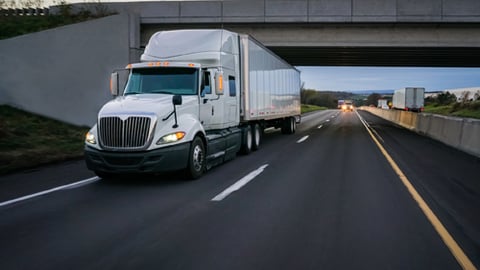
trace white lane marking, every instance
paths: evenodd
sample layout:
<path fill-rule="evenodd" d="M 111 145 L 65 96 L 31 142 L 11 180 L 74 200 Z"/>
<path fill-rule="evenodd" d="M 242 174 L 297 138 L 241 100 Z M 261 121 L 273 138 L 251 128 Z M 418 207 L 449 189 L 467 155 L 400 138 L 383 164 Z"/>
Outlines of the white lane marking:
<path fill-rule="evenodd" d="M 308 139 L 309 137 L 309 135 L 307 135 L 303 137 L 297 141 L 297 143 L 301 143 Z"/>
<path fill-rule="evenodd" d="M 327 119 L 326 122 L 329 122 L 331 120 Z"/>
<path fill-rule="evenodd" d="M 324 126 L 322 125 L 321 125 L 316 128 L 320 129 Z"/>
<path fill-rule="evenodd" d="M 211 201 L 221 201 L 232 193 L 236 191 L 237 191 L 256 177 L 263 172 L 266 167 L 268 167 L 268 164 L 266 164 L 257 169 L 257 170 L 253 171 L 241 179 L 213 198 L 212 197 Z"/>
<path fill-rule="evenodd" d="M 383 138 L 379 135 L 377 131 L 370 126 L 367 121 L 363 119 L 357 111 L 355 111 L 355 112 L 364 126 L 368 129 L 370 129 L 379 139 L 380 140 L 381 140 L 383 144 L 384 142 Z"/>
<path fill-rule="evenodd" d="M 6 206 L 15 203 L 33 198 L 61 190 L 65 189 L 69 189 L 81 186 L 92 183 L 99 180 L 100 178 L 96 176 L 91 178 L 90 178 L 73 183 L 66 185 L 61 186 L 29 195 L 21 197 L 0 203 L 0 207 Z"/>
<path fill-rule="evenodd" d="M 275 131 L 275 128 L 273 127 L 268 128 L 264 129 L 264 133 L 270 133 Z"/>

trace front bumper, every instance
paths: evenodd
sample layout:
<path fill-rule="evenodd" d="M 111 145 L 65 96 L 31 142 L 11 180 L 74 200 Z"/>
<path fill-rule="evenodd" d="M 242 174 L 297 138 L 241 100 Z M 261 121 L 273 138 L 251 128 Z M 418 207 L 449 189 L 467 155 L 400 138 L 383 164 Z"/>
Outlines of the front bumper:
<path fill-rule="evenodd" d="M 84 150 L 86 162 L 88 169 L 97 172 L 120 174 L 121 173 L 154 173 L 180 170 L 186 168 L 188 164 L 188 159 L 190 148 L 190 142 L 150 151 L 140 152 L 112 152 L 102 151 L 86 146 Z"/>

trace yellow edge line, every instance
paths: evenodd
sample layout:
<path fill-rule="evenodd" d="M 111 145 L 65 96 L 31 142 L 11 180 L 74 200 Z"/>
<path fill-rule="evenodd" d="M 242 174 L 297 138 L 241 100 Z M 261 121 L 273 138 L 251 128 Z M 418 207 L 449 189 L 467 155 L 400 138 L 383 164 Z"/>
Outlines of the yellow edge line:
<path fill-rule="evenodd" d="M 393 159 L 384 148 L 365 124 L 358 112 L 356 113 L 367 130 L 369 134 L 377 146 L 385 157 L 408 190 L 413 198 L 418 204 L 421 209 L 427 218 L 433 226 L 451 252 L 463 269 L 470 270 L 475 270 L 477 269 L 461 248 L 440 221 L 427 204 L 415 189 L 411 183 Z"/>

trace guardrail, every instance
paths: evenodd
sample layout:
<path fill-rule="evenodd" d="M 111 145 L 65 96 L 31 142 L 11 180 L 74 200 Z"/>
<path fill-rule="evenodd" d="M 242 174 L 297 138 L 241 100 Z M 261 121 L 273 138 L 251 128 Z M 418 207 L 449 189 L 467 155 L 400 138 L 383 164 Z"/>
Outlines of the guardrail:
<path fill-rule="evenodd" d="M 359 109 L 367 111 L 382 118 L 423 135 L 427 136 L 480 158 L 480 120 L 468 118 L 464 118 L 452 117 L 440 115 L 424 113 L 415 113 L 406 111 L 394 110 L 387 110 L 371 107 L 362 107 Z"/>

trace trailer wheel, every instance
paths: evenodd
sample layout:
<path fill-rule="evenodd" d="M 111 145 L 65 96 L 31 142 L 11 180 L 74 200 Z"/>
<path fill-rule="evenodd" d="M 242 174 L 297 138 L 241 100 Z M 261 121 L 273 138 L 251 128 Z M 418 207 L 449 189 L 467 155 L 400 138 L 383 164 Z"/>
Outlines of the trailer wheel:
<path fill-rule="evenodd" d="M 287 117 L 289 118 L 284 119 L 283 125 L 281 130 L 283 134 L 294 134 L 296 129 L 296 121 L 294 117 Z"/>
<path fill-rule="evenodd" d="M 205 148 L 204 144 L 201 138 L 197 136 L 194 139 L 191 146 L 189 154 L 188 166 L 186 171 L 187 175 L 190 179 L 198 179 L 204 172 L 206 167 Z"/>
<path fill-rule="evenodd" d="M 252 142 L 252 150 L 255 151 L 259 149 L 260 147 L 262 134 L 263 132 L 262 127 L 257 123 L 251 125 L 252 135 L 253 135 Z"/>
<path fill-rule="evenodd" d="M 242 129 L 242 133 L 241 152 L 242 154 L 247 155 L 252 151 L 252 146 L 253 142 L 252 135 L 252 130 L 250 126 L 251 125 L 248 125 Z"/>

